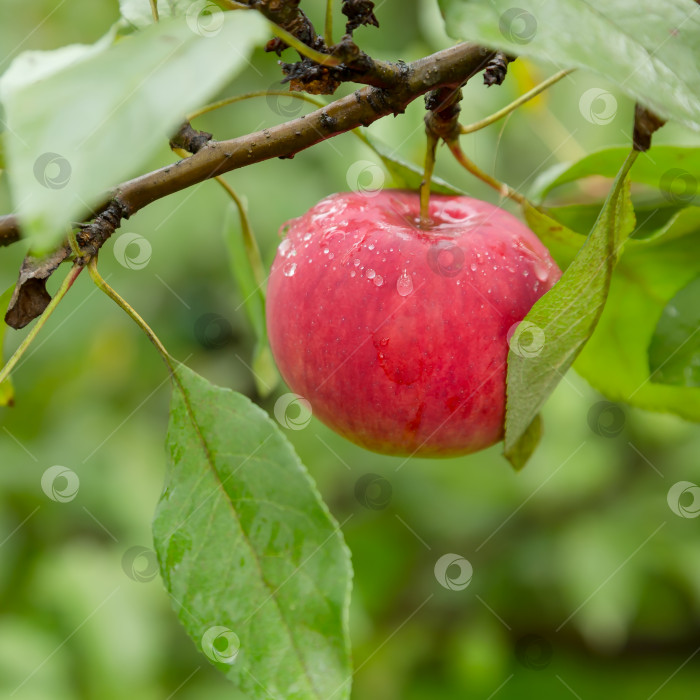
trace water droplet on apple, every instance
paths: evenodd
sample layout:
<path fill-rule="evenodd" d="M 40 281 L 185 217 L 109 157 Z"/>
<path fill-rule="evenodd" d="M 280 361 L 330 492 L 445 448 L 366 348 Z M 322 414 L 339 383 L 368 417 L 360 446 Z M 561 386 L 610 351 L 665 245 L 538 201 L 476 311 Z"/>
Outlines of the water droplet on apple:
<path fill-rule="evenodd" d="M 370 251 L 374 250 L 375 247 L 374 244 L 370 244 L 369 243 L 368 248 Z"/>
<path fill-rule="evenodd" d="M 529 274 L 528 270 L 523 270 L 522 274 L 523 274 L 524 277 L 528 277 L 529 275 Z"/>
<path fill-rule="evenodd" d="M 324 254 L 328 254 L 330 251 L 328 247 L 324 247 L 323 252 Z"/>
<path fill-rule="evenodd" d="M 328 257 L 330 261 L 331 260 L 334 258 L 334 254 L 333 253 L 329 253 Z"/>
<path fill-rule="evenodd" d="M 283 273 L 286 277 L 290 277 L 294 275 L 297 267 L 297 263 L 286 263 L 283 269 Z"/>
<path fill-rule="evenodd" d="M 402 274 L 398 278 L 396 286 L 398 294 L 403 297 L 407 296 L 412 293 L 413 289 L 413 283 L 411 278 L 405 269 Z"/>
<path fill-rule="evenodd" d="M 534 265 L 534 269 L 535 275 L 540 281 L 544 282 L 547 278 L 549 274 L 550 270 L 550 266 L 540 260 L 536 260 Z"/>
<path fill-rule="evenodd" d="M 280 243 L 278 247 L 278 252 L 282 257 L 286 257 L 290 251 L 292 249 L 293 245 L 291 240 L 287 238 Z"/>
<path fill-rule="evenodd" d="M 382 286 L 383 282 L 383 278 L 379 275 L 376 275 L 376 276 L 373 281 L 374 281 L 374 284 L 378 287 Z"/>
<path fill-rule="evenodd" d="M 350 271 L 350 276 L 353 277 L 357 276 L 356 275 L 356 272 L 353 270 Z"/>
<path fill-rule="evenodd" d="M 308 241 L 312 238 L 312 234 L 309 232 L 304 235 L 302 240 L 304 241 Z"/>
<path fill-rule="evenodd" d="M 372 268 L 368 268 L 366 272 L 366 277 L 371 280 L 372 279 L 374 279 L 376 275 L 376 273 Z"/>
<path fill-rule="evenodd" d="M 477 265 L 474 263 L 473 262 L 470 266 L 470 269 L 475 272 L 477 269 Z"/>
<path fill-rule="evenodd" d="M 353 261 L 354 266 L 356 266 L 356 267 L 360 265 L 360 260 L 357 258 L 356 257 Z"/>

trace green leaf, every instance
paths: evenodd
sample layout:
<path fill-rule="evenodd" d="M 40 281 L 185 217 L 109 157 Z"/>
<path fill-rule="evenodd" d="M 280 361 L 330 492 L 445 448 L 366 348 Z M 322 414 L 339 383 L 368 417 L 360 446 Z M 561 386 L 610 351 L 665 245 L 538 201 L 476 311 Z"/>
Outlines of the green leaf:
<path fill-rule="evenodd" d="M 138 174 L 159 148 L 163 148 L 184 114 L 212 95 L 246 65 L 248 53 L 268 35 L 265 21 L 255 12 L 225 12 L 225 22 L 209 34 L 189 18 L 165 21 L 125 38 L 100 53 L 92 54 L 28 85 L 17 79 L 27 58 L 20 55 L 0 82 L 0 94 L 7 116 L 6 148 L 10 183 L 24 235 L 34 237 L 34 246 L 45 250 L 64 236 L 68 223 L 80 218 L 105 196 L 105 192 L 123 180 Z"/>
<path fill-rule="evenodd" d="M 637 221 L 637 225 L 631 237 L 636 240 L 640 240 L 657 236 L 671 223 L 685 206 L 672 203 L 666 200 L 637 201 L 633 197 L 633 204 Z M 602 206 L 602 202 L 575 204 L 547 208 L 548 214 L 557 222 L 580 234 L 590 230 L 594 224 Z"/>
<path fill-rule="evenodd" d="M 665 307 L 659 320 L 653 337 L 649 346 L 649 359 L 652 382 L 691 387 L 700 387 L 700 320 L 700 278 L 696 278 L 677 293 Z"/>
<path fill-rule="evenodd" d="M 669 204 L 679 206 L 688 205 L 699 198 L 699 186 L 697 175 L 700 171 L 700 148 L 661 145 L 639 155 L 629 174 L 630 181 L 648 185 L 662 191 L 665 199 Z M 619 164 L 629 149 L 625 147 L 612 147 L 589 154 L 575 163 L 559 164 L 541 174 L 535 182 L 531 196 L 536 199 L 542 199 L 552 190 L 562 185 L 593 175 L 597 175 L 614 178 Z"/>
<path fill-rule="evenodd" d="M 423 178 L 423 169 L 413 163 L 404 160 L 393 152 L 384 144 L 366 134 L 362 134 L 363 140 L 381 159 L 384 165 L 392 177 L 396 186 L 407 189 L 418 190 Z M 431 191 L 441 194 L 454 195 L 465 195 L 464 191 L 457 188 L 439 177 L 433 176 L 431 180 Z"/>
<path fill-rule="evenodd" d="M 629 240 L 612 280 L 608 300 L 595 332 L 577 359 L 573 368 L 612 401 L 623 402 L 650 410 L 671 412 L 689 420 L 700 421 L 700 388 L 659 384 L 651 381 L 648 350 L 665 308 L 678 293 L 700 275 L 700 207 L 689 207 L 680 212 L 660 235 L 643 241 Z"/>
<path fill-rule="evenodd" d="M 617 254 L 626 237 L 634 229 L 634 215 L 629 196 L 629 184 L 624 177 L 633 156 L 630 156 L 621 170 L 596 223 L 588 238 L 557 284 L 536 303 L 509 339 L 505 433 L 505 455 L 510 454 L 518 448 L 535 416 L 570 366 L 592 333 L 604 307 Z"/>
<path fill-rule="evenodd" d="M 191 20 L 200 22 L 203 26 L 210 22 L 212 28 L 216 27 L 221 20 L 222 11 L 210 0 L 160 0 L 157 4 L 159 17 L 161 21 L 168 18 L 189 16 Z M 120 0 L 119 3 L 121 15 L 127 23 L 138 29 L 151 25 L 154 21 L 149 0 Z"/>
<path fill-rule="evenodd" d="M 182 624 L 207 657 L 251 698 L 348 699 L 351 677 L 347 629 L 351 573 L 349 554 L 340 531 L 290 444 L 267 414 L 241 394 L 214 386 L 182 365 L 175 371 L 168 439 L 168 473 L 165 489 L 158 506 L 153 526 L 155 543 L 165 583 Z"/>
<path fill-rule="evenodd" d="M 256 342 L 253 352 L 252 363 L 252 368 L 256 384 L 256 388 L 260 396 L 265 397 L 272 393 L 280 381 L 280 376 L 271 350 L 266 331 L 265 335 Z"/>
<path fill-rule="evenodd" d="M 237 207 L 232 204 L 227 211 L 225 227 L 225 238 L 229 254 L 229 262 L 233 277 L 241 295 L 242 301 L 238 308 L 242 305 L 254 331 L 256 342 L 253 352 L 252 368 L 258 394 L 264 397 L 269 395 L 279 383 L 280 379 L 269 345 L 267 333 L 265 310 L 265 291 L 257 283 L 250 263 L 242 233 L 240 217 Z"/>
<path fill-rule="evenodd" d="M 523 213 L 528 225 L 547 247 L 550 253 L 562 270 L 566 269 L 575 257 L 585 241 L 583 237 L 568 228 L 551 216 L 549 212 L 533 206 L 526 200 L 522 206 Z M 600 206 L 597 213 L 600 214 Z"/>
<path fill-rule="evenodd" d="M 14 289 L 15 285 L 11 285 L 0 297 L 0 360 L 2 357 L 2 350 L 6 333 L 8 326 L 2 321 L 7 311 Z M 0 383 L 0 406 L 8 406 L 14 404 L 14 388 L 10 377 Z M 0 361 L 0 366 L 3 364 Z"/>
<path fill-rule="evenodd" d="M 516 471 L 521 470 L 527 463 L 537 447 L 541 439 L 543 430 L 541 417 L 539 413 L 533 418 L 529 426 L 521 436 L 515 443 L 510 445 L 508 449 L 504 449 L 504 455 L 508 460 Z"/>
<path fill-rule="evenodd" d="M 560 68 L 580 67 L 595 72 L 665 119 L 672 119 L 700 130 L 700 65 L 697 60 L 700 43 L 700 14 L 693 0 L 666 0 L 661 4 L 656 0 L 520 0 L 516 3 L 511 0 L 439 0 L 449 35 L 506 51 L 508 54 L 548 59 Z"/>
<path fill-rule="evenodd" d="M 80 62 L 102 53 L 108 49 L 113 42 L 116 35 L 116 27 L 112 26 L 109 31 L 94 44 L 90 45 L 82 44 L 71 44 L 48 51 L 34 50 L 23 52 L 16 57 L 0 78 L 0 99 L 5 100 L 6 96 L 47 79 L 72 65 Z"/>

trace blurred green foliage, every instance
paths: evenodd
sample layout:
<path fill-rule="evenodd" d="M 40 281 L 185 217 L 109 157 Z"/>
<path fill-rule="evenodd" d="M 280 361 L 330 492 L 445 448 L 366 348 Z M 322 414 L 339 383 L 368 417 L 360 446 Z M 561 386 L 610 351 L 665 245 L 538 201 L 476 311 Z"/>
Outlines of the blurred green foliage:
<path fill-rule="evenodd" d="M 340 523 L 352 552 L 355 575 L 352 616 L 356 698 L 400 699 L 621 697 L 684 700 L 696 697 L 700 679 L 700 520 L 678 516 L 667 503 L 667 492 L 677 481 L 700 483 L 700 432 L 680 419 L 609 405 L 572 372 L 568 374 L 544 409 L 545 437 L 528 467 L 517 476 L 500 455 L 500 446 L 470 457 L 440 461 L 395 459 L 371 454 L 342 440 L 315 420 L 304 430 L 286 431 Z M 145 336 L 82 275 L 14 375 L 16 406 L 0 409 L 0 696 L 26 700 L 89 698 L 147 700 L 214 700 L 243 697 L 199 653 L 179 625 L 147 553 L 131 562 L 135 547 L 152 547 L 150 524 L 162 485 L 169 390 L 165 368 Z M 260 401 L 249 366 L 255 340 L 225 259 L 226 195 L 214 183 L 206 183 L 153 204 L 124 224 L 120 234 L 142 235 L 150 248 L 114 254 L 118 236 L 101 251 L 100 271 L 149 322 L 172 354 L 213 382 L 246 393 L 272 412 L 275 396 Z M 611 86 L 585 73 L 576 73 L 503 122 L 463 138 L 465 150 L 484 168 L 525 193 L 544 169 L 602 147 L 629 143 L 633 105 Z M 380 161 L 356 137 L 345 134 L 286 161 L 265 162 L 225 176 L 245 196 L 266 264 L 274 257 L 280 226 L 329 193 L 348 188 L 346 170 L 358 160 Z M 98 40 L 118 17 L 117 3 L 4 0 L 0 25 L 1 71 L 18 51 Z M 360 28 L 356 39 L 372 56 L 409 61 L 449 45 L 434 0 L 382 3 L 376 12 L 383 29 Z M 231 106 L 194 123 L 223 139 L 301 115 L 310 106 L 273 97 Z M 487 90 L 476 78 L 465 88 L 464 123 L 490 114 L 557 68 L 542 62 L 516 61 L 504 86 Z M 410 161 L 422 162 L 423 106 L 418 99 L 402 117 L 383 119 L 368 131 Z M 256 51 L 251 65 L 221 96 L 278 86 L 280 75 L 275 56 Z M 436 584 L 435 562 L 449 552 L 468 558 L 474 569 L 470 586 L 457 592 Z M 42 473 L 55 464 L 70 468 L 79 478 L 79 493 L 69 502 L 52 501 L 41 488 Z M 591 123 L 579 110 L 580 95 L 592 86 L 610 91 L 618 101 L 615 116 L 605 125 Z M 496 202 L 495 195 L 463 172 L 440 148 L 436 174 L 473 195 Z M 14 283 L 24 250 L 19 244 L 2 250 L 0 291 Z M 388 481 L 392 494 L 386 506 L 370 493 L 355 494 L 358 479 L 371 472 Z M 655 143 L 698 144 L 698 136 L 670 124 L 654 137 Z M 303 5 L 320 28 L 324 2 L 308 0 Z M 0 176 L 0 212 L 12 209 L 5 177 Z M 133 270 L 123 262 L 145 250 L 149 262 Z M 586 182 L 588 198 L 606 193 L 600 180 Z M 174 160 L 165 142 L 151 168 Z M 15 347 L 25 332 L 10 332 L 10 346 Z M 336 6 L 336 33 L 344 19 Z"/>

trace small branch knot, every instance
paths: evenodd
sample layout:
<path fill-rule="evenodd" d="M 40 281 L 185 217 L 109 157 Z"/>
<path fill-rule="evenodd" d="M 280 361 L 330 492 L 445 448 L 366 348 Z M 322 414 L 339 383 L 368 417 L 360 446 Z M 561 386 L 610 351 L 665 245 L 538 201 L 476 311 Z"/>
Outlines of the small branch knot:
<path fill-rule="evenodd" d="M 108 204 L 90 223 L 81 225 L 79 231 L 76 235 L 76 240 L 86 262 L 96 254 L 102 246 L 120 225 L 122 218 L 128 218 L 124 207 L 118 199 L 113 199 Z"/>
<path fill-rule="evenodd" d="M 489 62 L 484 71 L 484 84 L 488 87 L 495 85 L 501 85 L 505 79 L 507 72 L 508 64 L 516 59 L 502 52 L 497 52 L 495 56 Z"/>
<path fill-rule="evenodd" d="M 651 147 L 652 135 L 655 131 L 662 127 L 666 122 L 651 111 L 637 103 L 635 106 L 635 113 L 633 135 L 633 149 L 636 151 L 645 152 Z"/>
<path fill-rule="evenodd" d="M 189 122 L 184 122 L 180 127 L 176 133 L 170 140 L 170 145 L 171 149 L 179 148 L 194 154 L 203 148 L 214 136 L 210 133 L 193 129 Z"/>
<path fill-rule="evenodd" d="M 346 26 L 346 33 L 351 36 L 353 31 L 360 26 L 365 25 L 379 27 L 379 23 L 374 13 L 374 2 L 367 0 L 343 0 L 342 12 L 348 19 Z"/>
<path fill-rule="evenodd" d="M 460 129 L 459 123 L 460 103 L 463 94 L 460 89 L 446 87 L 426 93 L 425 102 L 428 113 L 425 117 L 426 130 L 428 134 L 448 142 L 459 139 Z"/>
<path fill-rule="evenodd" d="M 342 81 L 340 74 L 337 68 L 320 65 L 308 58 L 304 58 L 303 60 L 292 64 L 280 62 L 281 67 L 285 77 L 281 83 L 290 83 L 290 89 L 294 91 L 304 91 L 310 94 L 333 94 Z"/>

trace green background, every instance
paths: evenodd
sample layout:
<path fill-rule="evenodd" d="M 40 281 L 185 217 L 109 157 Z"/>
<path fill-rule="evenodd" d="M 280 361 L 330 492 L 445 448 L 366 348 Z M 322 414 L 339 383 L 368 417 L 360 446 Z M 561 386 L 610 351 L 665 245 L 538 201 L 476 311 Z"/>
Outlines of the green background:
<path fill-rule="evenodd" d="M 411 700 L 434 698 L 604 697 L 678 699 L 695 698 L 700 680 L 700 519 L 682 519 L 669 508 L 666 492 L 678 481 L 700 482 L 698 428 L 675 418 L 626 408 L 597 417 L 603 398 L 570 372 L 544 409 L 545 437 L 528 467 L 515 475 L 496 447 L 471 457 L 439 461 L 384 458 L 354 447 L 314 420 L 304 430 L 286 430 L 344 531 L 355 569 L 351 627 L 356 671 L 354 697 Z M 134 546 L 151 547 L 150 522 L 162 486 L 169 391 L 165 367 L 143 334 L 83 275 L 14 374 L 17 406 L 0 411 L 0 697 L 37 698 L 221 699 L 242 697 L 195 648 L 178 624 L 148 553 L 136 561 L 137 575 L 124 561 Z M 143 235 L 153 247 L 148 265 L 135 271 L 119 263 L 109 242 L 100 256 L 101 273 L 147 319 L 172 354 L 211 381 L 244 392 L 271 412 L 278 393 L 260 400 L 249 368 L 254 339 L 226 262 L 223 234 L 229 205 L 220 187 L 208 182 L 155 203 L 125 223 L 120 232 Z M 601 79 L 578 72 L 505 121 L 462 139 L 465 150 L 486 170 L 526 193 L 542 170 L 604 146 L 629 143 L 633 104 Z M 345 175 L 353 162 L 379 160 L 352 135 L 343 135 L 289 160 L 261 163 L 226 177 L 245 198 L 266 262 L 272 261 L 281 225 L 330 193 L 350 187 Z M 118 19 L 118 3 L 71 0 L 62 3 L 4 0 L 0 25 L 0 72 L 18 51 L 94 42 Z M 376 12 L 383 29 L 358 29 L 357 42 L 374 57 L 410 61 L 449 45 L 434 1 L 383 2 Z M 194 123 L 223 139 L 275 124 L 309 110 L 310 106 L 273 97 L 238 104 Z M 463 123 L 486 116 L 555 70 L 556 66 L 517 61 L 503 87 L 486 89 L 478 77 L 464 90 Z M 369 130 L 408 160 L 422 162 L 423 104 L 418 99 L 402 117 L 384 119 Z M 261 52 L 222 96 L 278 86 L 276 56 Z M 66 503 L 50 501 L 40 487 L 41 474 L 54 464 L 71 468 L 81 480 L 77 497 Z M 432 568 L 448 552 L 468 558 L 474 573 L 469 587 L 455 592 L 439 585 Z M 618 103 L 614 118 L 604 125 L 589 122 L 578 108 L 581 95 L 592 87 L 610 90 Z M 459 169 L 442 147 L 435 172 L 469 193 L 496 202 L 494 195 Z M 387 507 L 367 508 L 355 494 L 357 480 L 369 473 L 380 475 L 392 488 Z M 1 251 L 0 290 L 13 284 L 24 251 L 19 244 Z M 698 136 L 671 124 L 654 137 L 656 143 L 698 144 Z M 5 179 L 0 176 L 0 212 L 12 210 Z M 304 2 L 317 26 L 322 26 L 321 2 Z M 591 179 L 586 195 L 604 194 L 607 183 Z M 174 160 L 165 142 L 153 168 Z M 12 332 L 9 345 L 14 348 L 26 331 Z"/>

